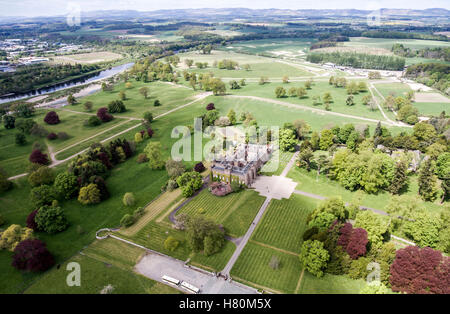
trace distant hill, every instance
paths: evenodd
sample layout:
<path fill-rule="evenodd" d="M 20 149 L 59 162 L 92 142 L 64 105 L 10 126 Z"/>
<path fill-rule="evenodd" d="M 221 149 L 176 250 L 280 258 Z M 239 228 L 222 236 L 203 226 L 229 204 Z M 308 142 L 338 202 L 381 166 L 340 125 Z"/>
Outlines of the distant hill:
<path fill-rule="evenodd" d="M 82 16 L 84 20 L 93 20 L 109 18 L 125 20 L 130 20 L 142 18 L 153 19 L 172 19 L 195 20 L 204 20 L 213 18 L 226 20 L 237 19 L 290 18 L 339 17 L 364 17 L 371 13 L 371 10 L 346 9 L 323 9 L 319 10 L 307 9 L 294 10 L 288 9 L 260 9 L 238 8 L 203 8 L 201 9 L 188 9 L 160 10 L 144 12 L 145 11 L 123 10 L 111 10 L 82 12 Z M 433 17 L 450 18 L 450 11 L 442 8 L 430 8 L 423 10 L 401 9 L 381 9 L 381 14 L 392 17 Z M 33 18 L 15 17 L 0 17 L 0 23 L 23 22 L 38 22 L 44 19 L 48 21 L 49 17 L 37 17 Z M 63 16 L 56 16 L 49 19 L 52 21 L 59 21 L 66 18 Z"/>

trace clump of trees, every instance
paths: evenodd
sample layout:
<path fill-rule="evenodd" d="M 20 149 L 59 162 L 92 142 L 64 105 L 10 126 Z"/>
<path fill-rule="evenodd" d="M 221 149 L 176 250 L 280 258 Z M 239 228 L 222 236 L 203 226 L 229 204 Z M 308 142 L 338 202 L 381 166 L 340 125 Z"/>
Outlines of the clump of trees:
<path fill-rule="evenodd" d="M 330 62 L 342 66 L 350 66 L 356 68 L 400 71 L 404 69 L 405 65 L 405 59 L 400 57 L 383 55 L 375 55 L 359 53 L 343 52 L 319 53 L 315 52 L 307 55 L 306 60 L 313 63 L 325 63 Z"/>
<path fill-rule="evenodd" d="M 225 233 L 223 229 L 212 221 L 200 216 L 191 217 L 186 215 L 179 215 L 176 219 L 179 227 L 185 230 L 188 244 L 194 252 L 203 252 L 204 255 L 209 256 L 219 252 L 225 243 Z"/>

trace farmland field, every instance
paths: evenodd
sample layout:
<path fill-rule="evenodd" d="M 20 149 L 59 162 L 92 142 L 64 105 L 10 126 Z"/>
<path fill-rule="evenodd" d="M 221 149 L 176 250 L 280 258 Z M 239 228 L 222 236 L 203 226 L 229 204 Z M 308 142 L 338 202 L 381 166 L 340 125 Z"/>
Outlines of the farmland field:
<path fill-rule="evenodd" d="M 245 41 L 237 43 L 233 43 L 231 47 L 226 47 L 227 50 L 231 50 L 236 52 L 240 52 L 258 55 L 262 54 L 269 55 L 273 57 L 282 57 L 291 58 L 302 59 L 309 50 L 310 45 L 316 40 L 312 39 L 293 38 L 291 39 L 266 39 Z"/>
<path fill-rule="evenodd" d="M 91 64 L 103 62 L 113 61 L 122 58 L 122 55 L 106 51 L 101 52 L 96 52 L 76 54 L 68 55 L 64 55 L 52 57 L 51 62 L 58 64 Z"/>

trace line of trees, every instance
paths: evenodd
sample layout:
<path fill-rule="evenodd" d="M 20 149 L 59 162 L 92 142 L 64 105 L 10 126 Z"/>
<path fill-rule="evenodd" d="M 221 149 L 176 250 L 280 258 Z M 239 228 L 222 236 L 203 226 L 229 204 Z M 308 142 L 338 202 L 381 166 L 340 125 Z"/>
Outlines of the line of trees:
<path fill-rule="evenodd" d="M 307 55 L 307 61 L 314 63 L 323 63 L 330 62 L 342 66 L 348 66 L 356 68 L 374 69 L 383 70 L 395 70 L 399 71 L 404 69 L 405 65 L 405 59 L 396 56 L 376 55 L 358 53 L 342 52 L 331 52 L 329 53 L 311 53 Z"/>

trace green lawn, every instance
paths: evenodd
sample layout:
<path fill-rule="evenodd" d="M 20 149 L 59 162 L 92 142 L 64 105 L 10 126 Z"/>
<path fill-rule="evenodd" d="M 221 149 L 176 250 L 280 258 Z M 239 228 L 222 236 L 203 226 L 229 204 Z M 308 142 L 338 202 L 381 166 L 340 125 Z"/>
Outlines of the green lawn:
<path fill-rule="evenodd" d="M 71 106 L 71 110 L 84 111 L 83 103 L 90 100 L 93 104 L 94 113 L 99 107 L 107 107 L 110 102 L 114 100 L 118 100 L 120 91 L 124 91 L 126 95 L 126 100 L 124 101 L 127 111 L 123 113 L 112 114 L 118 117 L 122 116 L 129 117 L 142 118 L 144 112 L 152 112 L 154 117 L 194 100 L 194 95 L 199 93 L 190 89 L 172 85 L 158 81 L 150 83 L 145 83 L 141 81 L 130 80 L 132 87 L 127 89 L 124 82 L 117 84 L 112 91 L 103 91 L 78 99 L 79 105 Z M 148 98 L 146 99 L 140 94 L 139 89 L 144 86 L 149 88 Z M 154 102 L 157 98 L 160 102 L 161 106 L 154 107 Z"/>
<path fill-rule="evenodd" d="M 89 206 L 83 206 L 76 200 L 59 202 L 66 213 L 70 226 L 66 231 L 53 235 L 39 233 L 35 234 L 45 242 L 51 253 L 55 256 L 57 263 L 61 263 L 73 256 L 82 248 L 92 242 L 96 231 L 101 228 L 118 226 L 120 220 L 125 213 L 131 213 L 139 206 L 143 206 L 156 197 L 160 192 L 160 188 L 168 178 L 165 170 L 154 171 L 149 168 L 147 164 L 140 164 L 136 162 L 137 156 L 145 147 L 148 140 L 137 146 L 137 151 L 134 157 L 115 167 L 106 181 L 111 197 L 107 200 L 97 205 Z M 34 209 L 29 201 L 30 188 L 25 177 L 15 181 L 15 188 L 0 196 L 0 213 L 7 221 L 6 227 L 10 224 L 19 224 L 24 226 L 28 215 Z M 163 158 L 168 158 L 173 143 L 179 139 L 171 139 L 171 131 L 174 126 L 192 124 L 193 118 L 204 112 L 204 104 L 194 104 L 155 121 L 151 126 L 155 131 L 152 141 L 161 141 L 163 149 Z M 22 274 L 11 267 L 11 252 L 0 251 L 0 293 L 18 293 L 27 287 L 31 281 L 41 276 L 40 274 Z M 122 203 L 122 198 L 125 192 L 133 192 L 136 199 L 135 207 L 127 208 Z M 119 137 L 134 139 L 135 129 Z M 57 167 L 56 171 L 65 171 L 67 163 Z M 81 226 L 85 233 L 79 234 L 77 231 L 77 226 Z M 186 162 L 189 169 L 196 162 Z M 181 254 L 184 258 L 189 254 L 185 254 Z M 162 242 L 157 244 L 162 246 Z"/>
<path fill-rule="evenodd" d="M 179 214 L 185 213 L 191 216 L 200 215 L 209 218 L 218 223 L 223 224 L 228 234 L 229 234 L 235 237 L 239 237 L 244 235 L 264 201 L 264 197 L 259 196 L 256 192 L 249 190 L 242 191 L 238 193 L 232 193 L 223 197 L 219 197 L 212 194 L 207 190 L 204 190 L 177 213 Z"/>
<path fill-rule="evenodd" d="M 231 276 L 237 280 L 241 279 L 262 286 L 276 290 L 276 292 L 289 293 L 294 293 L 301 273 L 301 266 L 298 256 L 284 253 L 270 248 L 265 247 L 249 242 L 245 247 L 231 271 Z M 278 269 L 272 269 L 269 264 L 273 256 L 277 257 L 280 263 Z"/>
<path fill-rule="evenodd" d="M 272 162 L 276 162 L 275 156 L 274 154 L 271 160 L 271 161 L 267 163 L 263 166 L 261 170 L 261 174 L 269 176 L 277 176 L 281 175 L 281 174 L 294 154 L 295 153 L 289 152 L 285 152 L 280 150 L 279 153 L 279 158 L 278 163 L 279 165 L 276 171 L 272 172 L 268 171 L 264 171 L 269 169 L 266 168 L 272 166 L 271 164 Z"/>
<path fill-rule="evenodd" d="M 301 294 L 358 294 L 361 289 L 364 288 L 366 284 L 364 280 L 354 280 L 342 275 L 340 276 L 336 275 L 326 274 L 322 277 L 318 278 L 306 271 L 305 270 L 302 280 L 298 293 Z"/>
<path fill-rule="evenodd" d="M 105 240 L 96 241 L 83 251 L 83 255 L 77 254 L 69 260 L 61 265 L 59 269 L 55 268 L 44 275 L 42 279 L 33 284 L 24 292 L 32 294 L 98 294 L 106 286 L 110 285 L 114 287 L 112 294 L 168 294 L 181 293 L 175 289 L 155 281 L 133 272 L 133 268 L 141 255 L 145 253 L 142 249 L 136 248 L 116 240 L 110 238 Z M 69 287 L 66 282 L 66 277 L 71 272 L 66 270 L 67 264 L 71 262 L 76 262 L 80 264 L 81 276 L 81 286 Z"/>
<path fill-rule="evenodd" d="M 47 150 L 46 145 L 51 145 L 55 152 L 79 142 L 86 138 L 93 136 L 101 132 L 127 121 L 123 119 L 114 119 L 114 120 L 96 127 L 84 126 L 84 121 L 88 119 L 89 115 L 74 113 L 62 110 L 56 110 L 61 121 L 58 125 L 48 125 L 43 120 L 46 113 L 50 110 L 37 110 L 32 119 L 44 127 L 47 131 L 55 133 L 64 132 L 68 134 L 68 139 L 64 140 L 57 139 L 52 141 L 34 136 L 30 135 L 26 135 L 26 144 L 22 146 L 15 144 L 15 135 L 20 132 L 16 129 L 5 129 L 2 124 L 0 127 L 0 159 L 0 167 L 6 170 L 9 176 L 13 176 L 27 171 L 28 161 L 29 156 L 32 150 L 32 146 L 34 142 L 39 142 L 45 151 Z M 72 149 L 70 155 L 79 152 Z M 91 142 L 97 141 L 95 137 Z"/>
<path fill-rule="evenodd" d="M 309 213 L 315 208 L 317 204 L 316 200 L 305 197 L 299 195 L 293 194 L 290 199 L 276 200 L 272 200 L 261 221 L 258 225 L 251 239 L 258 242 L 295 253 L 299 252 L 301 247 L 303 232 L 307 229 L 306 220 Z"/>
<path fill-rule="evenodd" d="M 306 106 L 318 109 L 325 110 L 325 104 L 313 105 L 313 96 L 319 96 L 323 99 L 323 95 L 327 92 L 331 94 L 333 101 L 330 105 L 331 111 L 341 113 L 368 118 L 380 120 L 385 120 L 379 110 L 372 111 L 369 107 L 362 104 L 362 98 L 366 95 L 370 95 L 370 92 L 365 92 L 354 95 L 354 101 L 355 105 L 351 106 L 346 105 L 346 100 L 348 96 L 346 88 L 338 88 L 330 86 L 328 82 L 318 81 L 313 84 L 310 90 L 307 90 L 307 96 L 301 99 L 297 97 L 292 97 L 276 98 L 275 91 L 276 87 L 284 87 L 287 93 L 291 87 L 304 87 L 304 82 L 292 82 L 287 84 L 277 83 L 273 83 L 262 85 L 255 83 L 248 83 L 248 85 L 240 89 L 230 91 L 231 94 L 255 96 Z M 340 117 L 330 116 L 335 119 Z"/>
<path fill-rule="evenodd" d="M 354 198 L 355 193 L 342 187 L 338 182 L 330 179 L 323 175 L 317 176 L 317 174 L 314 170 L 309 172 L 304 169 L 293 167 L 287 176 L 298 183 L 297 189 L 302 191 L 320 195 L 326 197 L 340 196 L 344 201 L 349 202 Z M 382 191 L 377 194 L 370 194 L 363 192 L 362 205 L 384 211 L 391 198 L 391 194 L 385 191 Z M 413 196 L 418 194 L 418 189 L 417 176 L 410 176 L 408 189 L 405 193 Z M 437 212 L 441 211 L 443 206 L 437 203 L 425 202 L 420 201 L 422 205 L 431 211 Z"/>

